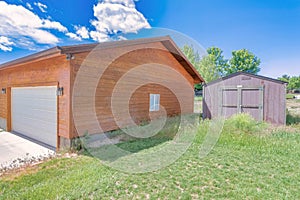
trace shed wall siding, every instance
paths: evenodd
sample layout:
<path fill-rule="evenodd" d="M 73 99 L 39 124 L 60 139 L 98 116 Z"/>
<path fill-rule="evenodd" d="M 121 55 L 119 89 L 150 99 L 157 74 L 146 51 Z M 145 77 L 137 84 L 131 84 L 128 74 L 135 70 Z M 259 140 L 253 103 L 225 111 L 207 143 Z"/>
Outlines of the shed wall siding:
<path fill-rule="evenodd" d="M 117 125 L 111 109 L 111 97 L 118 81 L 128 72 L 138 66 L 147 65 L 149 66 L 139 74 L 132 77 L 129 81 L 122 85 L 121 92 L 117 95 L 128 95 L 128 91 L 133 87 L 137 87 L 137 89 L 132 95 L 129 102 L 129 112 L 132 119 L 138 123 L 149 119 L 149 115 L 154 115 L 159 116 L 161 112 L 149 113 L 149 93 L 160 94 L 161 98 L 161 104 L 167 111 L 168 116 L 176 115 L 181 113 L 179 104 L 174 93 L 164 86 L 155 84 L 147 84 L 141 87 L 140 84 L 146 74 L 155 77 L 162 82 L 171 83 L 175 86 L 176 94 L 180 93 L 181 96 L 185 96 L 185 101 L 181 106 L 183 113 L 193 113 L 193 104 L 194 98 L 193 83 L 193 79 L 190 75 L 164 46 L 159 42 L 140 45 L 130 46 L 121 48 L 107 49 L 101 50 L 94 55 L 90 54 L 90 60 L 83 62 L 88 53 L 75 54 L 75 59 L 71 61 L 73 69 L 72 81 L 74 81 L 81 65 L 85 65 L 89 69 L 85 76 L 89 77 L 86 81 L 82 81 L 78 87 L 82 87 L 82 90 L 94 90 L 90 83 L 96 80 L 97 86 L 95 93 L 95 110 L 97 119 L 97 123 L 93 122 L 88 114 L 84 113 L 84 110 L 88 110 L 89 105 L 88 100 L 83 100 L 80 106 L 77 104 L 72 106 L 79 106 L 83 112 L 75 115 L 79 119 L 76 127 L 79 127 L 78 134 L 74 126 L 73 136 L 75 137 L 79 134 L 81 136 L 87 131 L 90 133 L 99 133 L 98 124 L 99 123 L 104 132 L 118 129 L 132 124 L 132 122 L 126 113 L 125 109 L 118 110 L 119 123 Z M 185 78 L 188 82 L 188 86 L 183 86 L 176 77 L 164 70 L 153 70 L 151 66 L 156 67 L 163 65 L 171 67 Z M 120 101 L 120 105 L 128 106 L 128 102 L 125 99 Z M 113 60 L 111 59 L 118 54 L 118 59 Z M 80 74 L 85 73 L 83 69 Z M 91 70 L 94 70 L 91 76 Z"/>
<path fill-rule="evenodd" d="M 264 120 L 271 123 L 276 124 L 285 124 L 286 117 L 285 112 L 286 105 L 285 104 L 285 85 L 283 84 L 273 82 L 268 80 L 264 80 L 259 78 L 242 75 L 238 75 L 228 79 L 206 86 L 204 89 L 205 98 L 203 104 L 203 113 L 204 117 L 211 118 L 218 116 L 218 108 L 219 102 L 218 91 L 220 87 L 227 86 L 235 86 L 239 85 L 248 86 L 259 86 L 264 85 Z M 227 98 L 234 99 L 238 98 L 234 95 Z M 251 98 L 249 101 L 251 102 Z"/>
<path fill-rule="evenodd" d="M 58 97 L 58 135 L 66 138 L 70 138 L 69 132 L 70 130 L 69 126 L 70 126 L 69 108 L 70 102 L 69 96 L 70 88 L 70 65 L 65 56 L 61 55 L 43 60 L 21 64 L 15 67 L 13 66 L 9 68 L 5 69 L 0 69 L 0 88 L 4 87 L 7 88 L 7 95 L 0 94 L 0 118 L 8 119 L 8 125 L 10 120 L 10 88 L 14 87 L 43 86 L 58 85 L 64 88 L 64 95 Z M 7 128 L 10 129 L 9 125 Z"/>

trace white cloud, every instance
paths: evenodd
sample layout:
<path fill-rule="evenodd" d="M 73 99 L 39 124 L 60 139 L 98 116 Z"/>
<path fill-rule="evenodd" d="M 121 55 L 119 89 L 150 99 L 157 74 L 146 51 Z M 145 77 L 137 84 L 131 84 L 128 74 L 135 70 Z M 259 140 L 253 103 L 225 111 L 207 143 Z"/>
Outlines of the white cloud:
<path fill-rule="evenodd" d="M 12 51 L 12 47 L 11 46 L 15 44 L 9 40 L 10 39 L 4 36 L 0 36 L 0 49 L 4 51 Z"/>
<path fill-rule="evenodd" d="M 46 13 L 47 11 L 46 12 L 47 6 L 46 5 L 39 2 L 34 2 L 34 5 L 38 7 L 41 11 L 41 12 Z"/>
<path fill-rule="evenodd" d="M 90 34 L 91 38 L 96 41 L 102 42 L 106 41 L 110 41 L 112 39 L 105 33 L 104 33 L 96 31 L 91 31 Z"/>
<path fill-rule="evenodd" d="M 0 35 L 10 38 L 16 45 L 20 46 L 19 43 L 24 44 L 31 44 L 35 43 L 46 44 L 55 44 L 59 42 L 59 39 L 48 30 L 56 30 L 64 33 L 68 32 L 67 28 L 62 25 L 61 23 L 47 19 L 43 19 L 31 11 L 20 5 L 7 4 L 6 2 L 0 0 Z M 27 47 L 31 49 L 35 47 Z"/>
<path fill-rule="evenodd" d="M 85 26 L 75 26 L 76 34 L 80 36 L 80 37 L 84 39 L 88 39 L 89 37 L 89 32 Z"/>
<path fill-rule="evenodd" d="M 120 4 L 126 6 L 126 7 L 135 8 L 135 4 L 133 0 L 104 0 L 101 2 L 111 4 L 111 3 L 114 4 Z"/>
<path fill-rule="evenodd" d="M 17 42 L 17 46 L 21 48 L 33 51 L 37 51 L 42 50 L 45 48 L 37 46 L 32 40 L 27 40 L 29 39 L 25 37 L 21 37 L 19 38 L 18 38 Z"/>
<path fill-rule="evenodd" d="M 114 39 L 125 40 L 126 38 L 122 36 L 117 36 L 114 34 L 125 33 L 135 33 L 141 29 L 151 27 L 143 15 L 136 9 L 134 0 L 103 0 L 97 3 L 93 8 L 95 18 L 90 22 L 91 26 L 89 29 L 85 26 L 74 26 L 74 33 L 70 32 L 60 22 L 52 20 L 51 15 L 46 18 L 42 18 L 32 11 L 33 9 L 33 5 L 37 6 L 42 12 L 46 12 L 47 6 L 39 2 L 34 2 L 33 4 L 27 3 L 23 6 L 19 5 L 9 4 L 4 1 L 0 1 L 0 35 L 1 39 L 0 44 L 0 50 L 5 51 L 11 51 L 14 46 L 34 50 L 39 49 L 39 45 L 52 45 L 59 42 L 59 38 L 50 31 L 54 30 L 58 31 L 75 40 L 80 41 L 84 39 L 92 39 L 100 42 L 114 40 Z"/>
<path fill-rule="evenodd" d="M 66 33 L 66 35 L 75 40 L 81 41 L 82 40 L 81 37 L 74 33 L 68 32 L 70 33 Z"/>
<path fill-rule="evenodd" d="M 26 5 L 30 10 L 33 10 L 33 8 L 30 3 L 27 2 Z"/>
<path fill-rule="evenodd" d="M 74 28 L 76 32 L 76 33 L 69 32 L 65 34 L 72 39 L 80 41 L 83 39 L 88 39 L 90 38 L 90 34 L 88 30 L 85 26 L 74 26 Z"/>
<path fill-rule="evenodd" d="M 49 32 L 48 32 L 44 30 L 38 29 L 33 29 L 29 28 L 27 29 L 23 29 L 23 33 L 28 36 L 32 38 L 32 39 L 38 43 L 45 44 L 54 44 L 59 42 L 59 39 L 54 35 Z"/>
<path fill-rule="evenodd" d="M 55 29 L 61 32 L 66 32 L 67 30 L 67 28 L 62 25 L 58 22 L 54 21 L 50 21 L 49 19 L 42 19 L 42 27 L 45 28 L 51 29 Z"/>
<path fill-rule="evenodd" d="M 145 28 L 151 28 L 148 22 L 145 18 L 142 13 L 141 13 L 135 8 L 135 4 L 133 0 L 104 0 L 95 6 L 94 7 L 94 16 L 97 18 L 90 23 L 95 27 L 96 31 L 91 31 L 90 34 L 92 39 L 101 42 L 109 40 L 109 35 L 120 33 L 135 33 L 139 30 Z"/>

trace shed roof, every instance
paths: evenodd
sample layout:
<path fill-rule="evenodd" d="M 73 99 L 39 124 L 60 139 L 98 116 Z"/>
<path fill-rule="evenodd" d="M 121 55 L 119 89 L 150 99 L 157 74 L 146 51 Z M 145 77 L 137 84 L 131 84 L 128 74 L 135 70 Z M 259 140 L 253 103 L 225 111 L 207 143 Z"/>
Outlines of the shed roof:
<path fill-rule="evenodd" d="M 201 76 L 192 65 L 181 51 L 179 48 L 171 38 L 170 36 L 164 36 L 162 37 L 146 38 L 130 40 L 118 41 L 99 43 L 83 44 L 67 46 L 58 46 L 27 56 L 11 61 L 4 63 L 0 65 L 0 70 L 5 68 L 9 68 L 17 66 L 21 64 L 50 57 L 52 56 L 73 54 L 91 51 L 95 48 L 102 49 L 106 49 L 119 47 L 137 45 L 150 43 L 157 42 L 161 42 L 185 69 L 193 78 L 195 83 L 200 83 L 205 82 Z"/>
<path fill-rule="evenodd" d="M 253 74 L 251 73 L 240 71 L 241 72 L 237 72 L 224 77 L 218 79 L 205 84 L 205 86 L 207 86 L 215 84 L 220 82 L 231 78 L 236 76 L 243 75 L 252 77 L 260 79 L 269 81 L 280 84 L 286 84 L 288 83 L 277 79 L 274 79 L 269 77 L 258 75 Z"/>

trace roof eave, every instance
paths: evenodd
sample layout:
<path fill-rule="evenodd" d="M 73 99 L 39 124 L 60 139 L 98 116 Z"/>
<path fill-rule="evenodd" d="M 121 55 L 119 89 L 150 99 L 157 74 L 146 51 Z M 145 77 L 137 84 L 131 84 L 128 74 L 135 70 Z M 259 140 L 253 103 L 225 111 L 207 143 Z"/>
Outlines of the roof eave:
<path fill-rule="evenodd" d="M 205 81 L 186 57 L 175 43 L 170 36 L 163 36 L 161 37 L 149 38 L 145 38 L 130 40 L 119 41 L 99 43 L 83 44 L 68 46 L 60 46 L 62 47 L 57 46 L 50 49 L 46 50 L 27 56 L 5 63 L 0 65 L 0 69 L 18 66 L 18 65 L 42 59 L 53 56 L 67 54 L 73 54 L 86 52 L 91 51 L 96 48 L 99 49 L 105 49 L 133 45 L 137 45 L 149 43 L 160 42 L 169 50 L 181 65 L 183 65 L 187 72 L 191 75 L 193 79 L 195 84 L 200 83 L 204 83 Z"/>
<path fill-rule="evenodd" d="M 205 83 L 205 81 L 203 78 L 194 67 L 187 58 L 182 52 L 180 49 L 171 38 L 170 36 L 166 36 L 166 41 L 170 42 L 174 49 L 170 48 L 170 46 L 166 44 L 164 44 L 167 49 L 172 53 L 173 53 L 173 55 L 178 61 L 178 62 L 182 64 L 182 62 L 186 63 L 187 67 L 188 65 L 188 70 L 187 70 L 194 80 L 194 84 L 203 83 Z"/>
<path fill-rule="evenodd" d="M 222 81 L 226 80 L 235 76 L 242 75 L 251 76 L 257 78 L 259 78 L 270 81 L 281 84 L 286 84 L 288 83 L 277 79 L 270 78 L 265 76 L 252 74 L 247 72 L 239 71 L 240 72 L 236 72 L 232 74 L 226 76 L 210 82 L 209 83 L 205 83 L 205 86 L 207 86 L 215 84 Z"/>
<path fill-rule="evenodd" d="M 156 42 L 161 42 L 166 40 L 170 40 L 172 39 L 168 36 L 160 36 L 162 37 L 148 38 L 143 38 L 131 40 L 116 41 L 112 41 L 100 43 L 95 43 L 87 44 L 81 45 L 83 44 L 68 46 L 62 46 L 60 47 L 62 55 L 63 54 L 70 54 L 81 53 L 91 51 L 96 48 L 97 50 L 104 49 L 108 49 L 118 47 L 130 46 L 144 44 Z"/>
<path fill-rule="evenodd" d="M 37 60 L 42 58 L 49 57 L 62 54 L 61 53 L 61 51 L 59 47 L 57 46 L 43 51 L 26 56 L 15 60 L 4 63 L 0 65 L 0 70 L 5 68 L 5 69 L 10 67 L 14 67 L 18 65 L 30 62 L 34 60 Z"/>

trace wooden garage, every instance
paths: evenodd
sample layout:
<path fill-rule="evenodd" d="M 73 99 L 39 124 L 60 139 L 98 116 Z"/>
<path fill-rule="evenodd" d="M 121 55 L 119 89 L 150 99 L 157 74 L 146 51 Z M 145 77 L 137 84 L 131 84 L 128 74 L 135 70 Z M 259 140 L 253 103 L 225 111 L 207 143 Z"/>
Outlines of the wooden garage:
<path fill-rule="evenodd" d="M 158 117 L 165 112 L 170 116 L 189 113 L 193 113 L 194 94 L 193 89 L 194 84 L 204 82 L 203 78 L 196 71 L 169 36 L 162 37 L 112 42 L 97 44 L 89 44 L 70 46 L 56 47 L 25 57 L 0 65 L 0 127 L 19 134 L 55 148 L 70 146 L 72 139 L 87 133 L 92 134 L 114 130 L 147 120 L 154 117 Z M 183 77 L 184 81 L 178 81 Z M 113 105 L 118 109 L 112 109 Z M 172 84 L 171 88 L 167 87 Z"/>
<path fill-rule="evenodd" d="M 211 82 L 204 85 L 203 92 L 204 90 L 203 107 L 203 118 L 212 118 L 220 116 L 227 118 L 237 113 L 248 113 L 254 117 L 257 121 L 266 121 L 273 124 L 280 125 L 284 125 L 286 122 L 286 83 L 279 80 L 243 72 L 238 72 Z"/>

